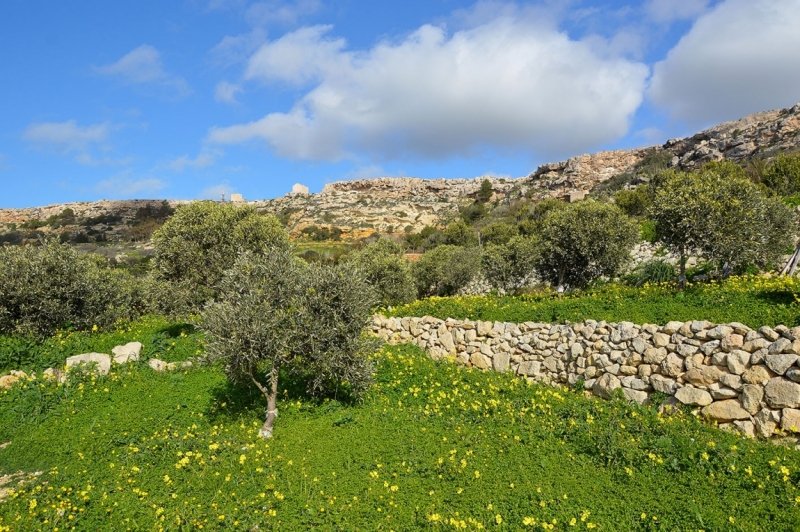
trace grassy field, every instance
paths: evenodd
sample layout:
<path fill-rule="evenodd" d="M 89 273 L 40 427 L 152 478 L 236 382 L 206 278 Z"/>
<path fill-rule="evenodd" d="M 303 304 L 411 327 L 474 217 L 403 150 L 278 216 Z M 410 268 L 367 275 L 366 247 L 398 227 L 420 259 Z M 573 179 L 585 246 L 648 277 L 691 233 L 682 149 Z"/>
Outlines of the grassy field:
<path fill-rule="evenodd" d="M 612 284 L 564 295 L 561 299 L 553 293 L 512 297 L 486 296 L 472 296 L 425 299 L 387 311 L 389 316 L 422 316 L 429 315 L 442 319 L 449 318 L 517 322 L 530 321 L 556 323 L 568 320 L 574 322 L 586 319 L 663 324 L 672 321 L 706 320 L 716 323 L 740 322 L 752 327 L 783 324 L 790 327 L 800 325 L 800 279 L 793 277 L 734 277 L 724 282 L 690 285 L 685 292 L 680 292 L 672 285 L 651 285 L 640 287 Z"/>
<path fill-rule="evenodd" d="M 34 381 L 0 394 L 0 446 L 0 474 L 44 472 L 11 492 L 0 505 L 0 530 L 256 530 L 491 530 L 796 530 L 800 512 L 800 452 L 744 439 L 703 424 L 687 413 L 662 418 L 654 408 L 589 399 L 576 392 L 529 384 L 508 375 L 482 372 L 431 360 L 413 346 L 387 347 L 378 354 L 377 382 L 361 404 L 310 400 L 295 391 L 301 388 L 287 379 L 281 397 L 275 437 L 267 442 L 256 437 L 264 415 L 264 402 L 249 390 L 231 386 L 218 367 L 203 367 L 158 375 L 143 364 L 118 367 L 106 378 L 83 376 L 61 386 Z M 149 319 L 112 333 L 83 335 L 80 346 L 98 346 L 174 333 L 150 354 L 176 360 L 202 350 L 202 338 L 190 328 Z"/>

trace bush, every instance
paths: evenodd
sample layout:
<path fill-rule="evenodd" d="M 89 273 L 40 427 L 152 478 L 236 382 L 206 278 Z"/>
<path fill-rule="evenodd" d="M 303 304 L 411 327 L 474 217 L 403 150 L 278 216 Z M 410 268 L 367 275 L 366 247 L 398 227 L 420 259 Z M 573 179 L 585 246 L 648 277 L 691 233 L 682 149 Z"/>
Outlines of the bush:
<path fill-rule="evenodd" d="M 671 172 L 666 175 L 663 184 L 655 193 L 651 214 L 657 225 L 658 238 L 679 255 L 679 283 L 685 284 L 685 261 L 689 253 L 697 249 L 726 276 L 737 267 L 744 264 L 768 265 L 775 262 L 787 246 L 792 244 L 796 226 L 794 215 L 785 205 L 775 198 L 767 198 L 747 177 L 741 167 L 731 162 L 713 162 L 706 165 L 698 172 L 685 173 Z"/>
<path fill-rule="evenodd" d="M 632 190 L 624 189 L 617 192 L 614 197 L 615 202 L 620 209 L 628 215 L 634 217 L 640 217 L 645 215 L 652 201 L 647 186 L 640 186 Z"/>
<path fill-rule="evenodd" d="M 368 357 L 376 343 L 363 334 L 371 319 L 371 308 L 374 302 L 370 288 L 358 271 L 351 266 L 305 266 L 287 250 L 271 250 L 263 254 L 242 253 L 230 271 L 225 273 L 219 302 L 212 303 L 203 311 L 201 323 L 207 335 L 207 350 L 211 360 L 223 360 L 225 373 L 233 380 L 255 385 L 267 400 L 268 408 L 266 419 L 259 435 L 266 438 L 271 437 L 277 412 L 277 399 L 281 369 L 303 376 L 311 393 L 344 391 L 356 395 L 366 390 L 372 375 L 372 364 Z"/>
<path fill-rule="evenodd" d="M 782 196 L 788 196 L 800 192 L 800 154 L 788 155 L 784 154 L 780 154 L 768 165 L 762 181 L 767 187 Z"/>
<path fill-rule="evenodd" d="M 490 244 L 484 247 L 482 258 L 482 266 L 485 277 L 493 288 L 503 290 L 507 292 L 513 291 L 523 287 L 530 279 L 534 271 L 534 264 L 537 252 L 538 240 L 534 238 L 515 236 L 507 243 L 503 245 Z"/>
<path fill-rule="evenodd" d="M 132 283 L 128 282 L 125 272 L 111 270 L 101 266 L 102 258 L 79 254 L 74 248 L 51 241 L 41 246 L 5 247 L 0 249 L 0 333 L 42 337 L 51 335 L 60 328 L 82 330 L 106 326 L 122 318 L 129 318 L 144 310 L 136 308 L 131 290 Z"/>
<path fill-rule="evenodd" d="M 462 221 L 457 221 L 447 226 L 443 233 L 445 244 L 457 246 L 474 246 L 478 244 L 478 238 L 477 234 L 473 228 Z"/>
<path fill-rule="evenodd" d="M 345 256 L 342 262 L 355 264 L 363 271 L 367 281 L 373 286 L 383 306 L 397 305 L 413 301 L 416 297 L 416 288 L 410 262 L 403 258 L 401 247 L 393 241 L 386 239 L 380 239 L 376 242 Z"/>
<path fill-rule="evenodd" d="M 216 296 L 223 272 L 231 267 L 240 251 L 262 252 L 267 247 L 288 250 L 291 246 L 288 235 L 275 217 L 258 215 L 251 207 L 204 201 L 183 206 L 159 229 L 153 234 L 154 256 L 152 264 L 158 278 L 179 284 L 194 293 L 197 305 L 208 299 Z"/>
<path fill-rule="evenodd" d="M 583 201 L 550 211 L 543 220 L 540 248 L 535 267 L 540 277 L 556 286 L 581 287 L 602 276 L 614 276 L 630 259 L 630 251 L 639 238 L 638 230 L 634 221 L 613 205 L 591 201 Z"/>
<path fill-rule="evenodd" d="M 443 296 L 456 294 L 462 288 L 471 282 L 480 270 L 481 254 L 477 248 L 465 248 L 449 245 L 442 245 L 423 254 L 413 266 L 413 270 L 419 297 L 425 297 L 433 295 Z"/>
<path fill-rule="evenodd" d="M 643 241 L 651 243 L 655 243 L 658 239 L 656 224 L 651 220 L 644 220 L 640 225 L 640 236 Z"/>
<path fill-rule="evenodd" d="M 492 244 L 503 245 L 507 243 L 520 232 L 515 225 L 504 222 L 496 222 L 487 226 L 480 232 L 482 244 Z"/>
<path fill-rule="evenodd" d="M 634 285 L 639 286 L 649 283 L 665 283 L 675 280 L 676 274 L 674 266 L 662 259 L 655 259 L 642 264 L 636 273 L 632 276 Z"/>

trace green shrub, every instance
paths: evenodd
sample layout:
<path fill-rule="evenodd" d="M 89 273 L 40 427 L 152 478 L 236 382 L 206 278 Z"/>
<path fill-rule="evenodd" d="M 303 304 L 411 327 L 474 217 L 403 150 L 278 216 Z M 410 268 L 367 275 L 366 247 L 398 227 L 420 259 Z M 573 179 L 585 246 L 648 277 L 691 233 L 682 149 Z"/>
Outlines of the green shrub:
<path fill-rule="evenodd" d="M 423 254 L 413 266 L 413 270 L 419 297 L 425 297 L 433 295 L 443 296 L 456 294 L 462 288 L 469 284 L 480 271 L 481 255 L 478 248 L 466 248 L 449 245 L 441 245 Z"/>
<path fill-rule="evenodd" d="M 514 236 L 508 243 L 500 245 L 492 244 L 484 246 L 482 257 L 482 267 L 485 278 L 493 288 L 510 292 L 522 288 L 534 272 L 534 265 L 537 254 L 538 239 L 528 237 Z"/>
<path fill-rule="evenodd" d="M 662 259 L 654 259 L 641 265 L 633 277 L 635 286 L 640 286 L 646 283 L 664 283 L 674 281 L 676 277 L 675 266 Z"/>
<path fill-rule="evenodd" d="M 367 281 L 375 290 L 382 306 L 396 305 L 411 302 L 416 298 L 416 288 L 411 263 L 402 256 L 402 248 L 393 241 L 386 239 L 380 239 L 374 243 L 345 256 L 343 262 L 352 263 L 363 271 Z"/>
<path fill-rule="evenodd" d="M 640 217 L 645 215 L 650 206 L 652 200 L 647 186 L 639 186 L 632 190 L 624 189 L 619 191 L 615 194 L 614 199 L 617 206 L 628 215 L 634 217 Z"/>
<path fill-rule="evenodd" d="M 153 234 L 154 255 L 152 264 L 158 278 L 181 285 L 194 294 L 197 307 L 209 298 L 215 297 L 224 271 L 231 267 L 240 251 L 262 252 L 266 248 L 287 249 L 291 247 L 288 235 L 275 217 L 259 215 L 254 209 L 246 206 L 241 207 L 209 201 L 203 201 L 181 206 L 169 220 Z"/>
<path fill-rule="evenodd" d="M 644 220 L 640 225 L 640 231 L 641 239 L 646 242 L 653 243 L 657 242 L 658 236 L 656 225 L 652 220 Z"/>
<path fill-rule="evenodd" d="M 797 194 L 800 190 L 800 154 L 789 155 L 785 154 L 780 154 L 768 165 L 762 181 L 767 187 L 782 196 L 787 196 Z"/>
<path fill-rule="evenodd" d="M 535 264 L 536 271 L 542 279 L 556 286 L 581 287 L 602 276 L 613 276 L 630 260 L 630 252 L 639 237 L 635 222 L 623 213 L 614 205 L 592 201 L 583 201 L 550 211 L 543 219 L 540 245 Z"/>
<path fill-rule="evenodd" d="M 444 244 L 459 246 L 474 246 L 478 244 L 478 237 L 476 232 L 473 228 L 462 221 L 450 223 L 443 232 Z"/>
<path fill-rule="evenodd" d="M 496 222 L 487 226 L 480 231 L 482 245 L 489 244 L 503 245 L 508 243 L 511 239 L 519 234 L 518 228 L 514 225 L 504 222 Z"/>
<path fill-rule="evenodd" d="M 51 335 L 59 328 L 69 327 L 80 330 L 90 329 L 94 326 L 105 326 L 117 320 L 131 315 L 132 310 L 124 304 L 125 294 L 120 291 L 119 272 L 114 272 L 100 266 L 98 261 L 88 256 L 79 254 L 75 249 L 51 241 L 41 246 L 7 247 L 0 249 L 0 332 L 42 337 Z"/>

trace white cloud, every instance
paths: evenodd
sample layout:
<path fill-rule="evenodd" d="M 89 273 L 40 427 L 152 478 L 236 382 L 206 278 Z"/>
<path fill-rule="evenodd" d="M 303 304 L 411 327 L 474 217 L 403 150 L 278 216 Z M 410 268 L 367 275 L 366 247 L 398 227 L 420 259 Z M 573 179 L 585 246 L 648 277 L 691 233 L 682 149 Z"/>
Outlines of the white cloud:
<path fill-rule="evenodd" d="M 800 101 L 800 0 L 726 0 L 698 19 L 692 28 L 669 53 L 665 59 L 655 65 L 648 96 L 657 104 L 668 109 L 674 117 L 699 126 L 736 118 L 754 112 L 790 106 Z"/>
<path fill-rule="evenodd" d="M 29 125 L 23 134 L 23 139 L 32 142 L 42 144 L 48 144 L 64 150 L 66 152 L 74 150 L 82 150 L 93 144 L 101 143 L 107 140 L 111 127 L 109 123 L 98 124 L 82 127 L 77 125 L 76 119 L 63 122 L 48 122 Z"/>
<path fill-rule="evenodd" d="M 183 78 L 169 74 L 164 68 L 161 58 L 161 53 L 151 45 L 143 44 L 130 52 L 114 63 L 96 68 L 98 72 L 109 75 L 118 76 L 132 84 L 155 84 L 169 87 L 176 91 L 179 96 L 183 96 L 189 93 L 190 89 L 187 83 Z"/>
<path fill-rule="evenodd" d="M 248 57 L 260 47 L 267 39 L 267 32 L 262 28 L 254 28 L 251 32 L 235 36 L 226 36 L 216 45 L 209 52 L 212 60 L 216 63 L 222 66 L 228 66 L 246 61 Z"/>
<path fill-rule="evenodd" d="M 548 22 L 516 12 L 502 13 L 449 35 L 444 28 L 425 24 L 402 41 L 383 41 L 367 51 L 347 51 L 345 40 L 328 37 L 329 26 L 306 27 L 265 44 L 251 57 L 245 72 L 245 78 L 301 86 L 315 84 L 287 113 L 276 112 L 254 122 L 209 130 L 209 141 L 220 143 L 238 143 L 261 138 L 279 155 L 300 159 L 337 160 L 359 153 L 381 158 L 411 155 L 432 158 L 467 155 L 488 147 L 527 150 L 541 155 L 572 154 L 588 150 L 623 136 L 628 130 L 630 117 L 640 105 L 649 70 L 645 65 L 598 51 L 594 41 L 574 41 Z"/>
<path fill-rule="evenodd" d="M 124 171 L 117 175 L 106 180 L 99 182 L 95 187 L 95 191 L 103 194 L 107 194 L 109 198 L 118 198 L 129 197 L 144 193 L 154 193 L 166 187 L 166 183 L 158 179 L 150 178 L 135 179 L 131 177 L 131 171 Z"/>
<path fill-rule="evenodd" d="M 226 199 L 229 199 L 231 194 L 236 192 L 235 188 L 231 187 L 227 181 L 223 182 L 223 183 L 205 188 L 201 191 L 200 199 L 208 199 L 219 200 L 224 193 Z"/>
<path fill-rule="evenodd" d="M 239 102 L 236 99 L 236 94 L 242 91 L 242 88 L 238 85 L 225 81 L 220 81 L 215 88 L 215 100 L 219 102 L 230 104 L 235 104 Z"/>
<path fill-rule="evenodd" d="M 681 20 L 690 20 L 695 18 L 704 13 L 710 4 L 710 0 L 648 0 L 644 6 L 645 11 L 649 18 L 655 22 L 667 24 Z"/>
<path fill-rule="evenodd" d="M 192 159 L 185 155 L 177 158 L 169 162 L 166 166 L 174 171 L 179 173 L 184 171 L 185 168 L 203 169 L 214 164 L 216 160 L 214 155 L 209 153 L 200 153 L 196 158 Z"/>

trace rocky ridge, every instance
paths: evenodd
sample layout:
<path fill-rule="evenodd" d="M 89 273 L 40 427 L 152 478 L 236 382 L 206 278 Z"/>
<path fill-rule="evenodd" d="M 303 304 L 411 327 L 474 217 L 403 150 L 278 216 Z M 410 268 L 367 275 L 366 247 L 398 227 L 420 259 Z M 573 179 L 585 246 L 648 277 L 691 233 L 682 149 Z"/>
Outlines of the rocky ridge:
<path fill-rule="evenodd" d="M 375 233 L 418 231 L 425 226 L 445 223 L 456 215 L 459 207 L 473 200 L 484 178 L 490 180 L 496 199 L 525 194 L 538 199 L 553 197 L 580 198 L 598 184 L 632 169 L 654 151 L 671 154 L 670 166 L 683 170 L 692 170 L 709 161 L 726 159 L 740 163 L 759 158 L 769 159 L 781 152 L 794 152 L 800 149 L 800 103 L 790 108 L 757 113 L 713 127 L 686 138 L 669 140 L 662 145 L 628 150 L 605 151 L 573 157 L 565 161 L 543 164 L 528 176 L 515 178 L 485 176 L 472 179 L 423 179 L 408 177 L 388 177 L 330 183 L 318 194 L 291 193 L 279 198 L 248 202 L 261 211 L 279 215 L 295 237 L 310 226 L 342 229 L 344 238 L 358 238 Z M 19 224 L 32 220 L 45 220 L 69 207 L 80 217 L 89 218 L 112 214 L 120 214 L 121 220 L 104 229 L 114 238 L 118 230 L 148 200 L 62 204 L 26 209 L 0 209 L 0 232 L 8 230 L 8 224 Z M 182 202 L 170 201 L 172 207 Z"/>

